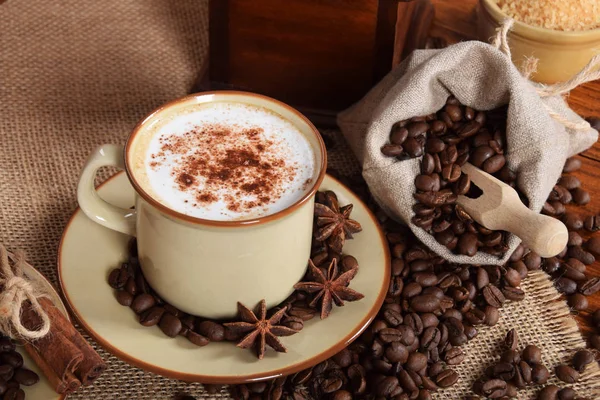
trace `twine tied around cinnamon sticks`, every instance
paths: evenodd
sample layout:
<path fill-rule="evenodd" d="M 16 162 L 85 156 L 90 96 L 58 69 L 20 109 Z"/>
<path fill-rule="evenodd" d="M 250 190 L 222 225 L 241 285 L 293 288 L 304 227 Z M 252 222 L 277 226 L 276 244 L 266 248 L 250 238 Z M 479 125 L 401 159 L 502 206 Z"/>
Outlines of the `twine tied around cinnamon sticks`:
<path fill-rule="evenodd" d="M 38 298 L 48 297 L 31 282 L 24 278 L 23 267 L 26 263 L 24 254 L 21 250 L 14 253 L 7 252 L 9 251 L 0 243 L 0 285 L 3 289 L 0 293 L 0 330 L 4 333 L 16 339 L 21 339 L 32 340 L 39 339 L 47 335 L 50 330 L 50 320 L 47 314 L 39 303 Z M 30 301 L 32 310 L 40 317 L 41 325 L 32 329 L 29 329 L 22 325 L 21 317 L 23 306 L 26 301 Z M 14 262 L 12 267 L 10 261 Z"/>
<path fill-rule="evenodd" d="M 600 79 L 600 54 L 593 57 L 587 65 L 578 73 L 570 79 L 564 82 L 559 82 L 551 85 L 539 84 L 535 84 L 534 87 L 538 95 L 543 98 L 561 95 L 565 95 L 578 86 L 585 83 Z M 496 35 L 491 44 L 498 49 L 509 58 L 511 58 L 511 51 L 508 42 L 508 34 L 512 28 L 515 21 L 509 18 L 504 20 L 501 26 L 496 29 Z M 567 128 L 575 130 L 587 130 L 592 127 L 587 121 L 577 122 L 573 121 L 556 112 L 544 103 L 546 110 L 552 118 Z M 528 80 L 537 69 L 538 59 L 529 56 L 524 62 L 521 69 L 523 76 Z"/>

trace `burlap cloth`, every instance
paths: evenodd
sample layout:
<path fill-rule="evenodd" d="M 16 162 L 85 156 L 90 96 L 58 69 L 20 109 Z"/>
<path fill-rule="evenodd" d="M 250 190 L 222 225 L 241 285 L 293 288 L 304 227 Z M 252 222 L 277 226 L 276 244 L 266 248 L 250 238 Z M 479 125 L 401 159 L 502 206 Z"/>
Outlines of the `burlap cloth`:
<path fill-rule="evenodd" d="M 76 206 L 75 191 L 79 171 L 86 157 L 95 146 L 108 142 L 122 143 L 137 120 L 158 105 L 186 93 L 192 85 L 206 58 L 207 42 L 207 0 L 121 0 L 85 1 L 9 0 L 0 6 L 0 240 L 10 248 L 25 249 L 31 261 L 56 285 L 56 251 L 62 229 Z M 585 345 L 564 301 L 554 301 L 559 296 L 543 273 L 538 272 L 523 284 L 528 296 L 524 302 L 505 305 L 499 325 L 492 329 L 481 329 L 479 336 L 466 346 L 468 358 L 459 368 L 461 383 L 437 394 L 435 398 L 458 399 L 469 392 L 470 384 L 493 359 L 497 346 L 507 329 L 516 326 L 524 343 L 539 345 L 543 350 L 545 364 L 550 368 L 566 360 L 572 350 Z M 69 398 L 76 399 L 171 399 L 175 394 L 185 392 L 207 399 L 199 384 L 188 384 L 164 378 L 127 365 L 94 345 L 110 365 L 104 375 L 91 387 L 83 389 Z M 357 173 L 357 166 L 337 132 L 327 131 L 337 142 L 330 155 L 330 165 L 345 174 Z M 575 387 L 581 395 L 598 399 L 599 375 L 598 366 L 594 364 Z"/>

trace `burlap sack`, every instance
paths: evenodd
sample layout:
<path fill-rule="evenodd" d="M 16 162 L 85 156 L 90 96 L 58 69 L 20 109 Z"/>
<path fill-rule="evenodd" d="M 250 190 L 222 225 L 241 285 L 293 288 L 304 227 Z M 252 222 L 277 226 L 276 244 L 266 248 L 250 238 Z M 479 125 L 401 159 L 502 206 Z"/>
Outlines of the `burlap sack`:
<path fill-rule="evenodd" d="M 518 174 L 518 187 L 527 196 L 531 210 L 539 212 L 560 175 L 565 159 L 588 148 L 597 140 L 598 133 L 573 112 L 560 96 L 541 98 L 533 84 L 524 77 L 505 54 L 493 46 L 484 43 L 471 41 L 454 45 L 441 50 L 426 50 L 416 51 L 398 67 L 391 72 L 359 102 L 338 116 L 338 124 L 363 167 L 363 174 L 376 200 L 392 216 L 407 223 L 418 238 L 431 249 L 451 262 L 503 265 L 520 242 L 519 237 L 508 235 L 509 250 L 502 259 L 479 251 L 474 257 L 453 254 L 424 230 L 411 223 L 415 175 L 419 174 L 420 158 L 401 161 L 384 156 L 379 149 L 389 141 L 390 129 L 395 122 L 409 118 L 434 113 L 443 107 L 448 97 L 452 94 L 462 103 L 478 110 L 490 110 L 508 103 L 507 142 L 507 165 Z M 566 128 L 563 124 L 584 126 L 578 129 Z"/>

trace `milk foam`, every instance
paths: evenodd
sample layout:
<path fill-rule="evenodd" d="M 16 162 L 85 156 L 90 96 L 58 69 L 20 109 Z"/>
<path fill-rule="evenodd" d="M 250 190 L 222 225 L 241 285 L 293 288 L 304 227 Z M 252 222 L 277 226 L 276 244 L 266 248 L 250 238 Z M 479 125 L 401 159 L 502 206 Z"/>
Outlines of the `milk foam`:
<path fill-rule="evenodd" d="M 204 219 L 219 221 L 250 219 L 276 213 L 294 204 L 312 187 L 316 174 L 315 155 L 310 144 L 303 134 L 288 120 L 264 108 L 229 102 L 218 102 L 202 105 L 195 105 L 159 126 L 152 135 L 143 156 L 143 184 L 154 198 L 170 208 L 187 215 Z"/>

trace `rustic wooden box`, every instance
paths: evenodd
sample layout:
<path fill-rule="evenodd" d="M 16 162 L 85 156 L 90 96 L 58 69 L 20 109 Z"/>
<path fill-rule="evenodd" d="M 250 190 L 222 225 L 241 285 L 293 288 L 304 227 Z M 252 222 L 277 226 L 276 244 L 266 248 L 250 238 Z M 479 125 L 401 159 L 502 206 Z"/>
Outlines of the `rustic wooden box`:
<path fill-rule="evenodd" d="M 198 85 L 196 89 L 241 89 L 269 95 L 297 107 L 318 123 L 331 123 L 336 112 L 345 108 L 359 99 L 396 64 L 409 52 L 424 45 L 433 14 L 433 8 L 428 0 L 400 1 L 396 0 L 210 0 L 210 63 L 208 77 Z"/>

